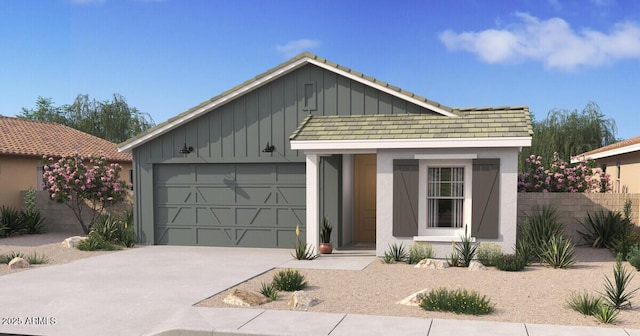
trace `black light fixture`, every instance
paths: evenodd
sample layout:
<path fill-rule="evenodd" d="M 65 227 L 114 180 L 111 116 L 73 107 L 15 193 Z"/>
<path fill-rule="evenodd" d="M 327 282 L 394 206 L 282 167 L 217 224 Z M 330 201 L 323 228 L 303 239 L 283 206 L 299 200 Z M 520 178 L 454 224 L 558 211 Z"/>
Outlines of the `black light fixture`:
<path fill-rule="evenodd" d="M 193 151 L 193 147 L 191 146 L 187 147 L 186 142 L 183 147 L 179 152 L 179 153 L 184 154 L 188 154 L 192 152 Z"/>
<path fill-rule="evenodd" d="M 270 144 L 268 141 L 266 147 L 261 151 L 267 153 L 271 153 L 275 150 L 275 146 L 274 145 L 270 145 Z"/>

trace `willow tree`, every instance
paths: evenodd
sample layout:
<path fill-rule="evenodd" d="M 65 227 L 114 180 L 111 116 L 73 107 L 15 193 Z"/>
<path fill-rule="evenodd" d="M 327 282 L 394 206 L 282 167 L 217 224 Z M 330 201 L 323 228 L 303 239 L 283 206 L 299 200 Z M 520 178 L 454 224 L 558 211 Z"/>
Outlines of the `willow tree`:
<path fill-rule="evenodd" d="M 564 109 L 554 109 L 550 111 L 545 119 L 541 121 L 534 121 L 532 126 L 534 133 L 531 147 L 523 149 L 520 155 L 519 166 L 521 170 L 524 165 L 524 159 L 532 154 L 542 156 L 542 166 L 549 167 L 553 158 L 553 153 L 557 152 L 561 160 L 570 162 L 570 157 L 616 142 L 617 127 L 614 120 L 606 117 L 595 102 L 589 102 L 581 112 L 575 110 L 571 111 Z"/>

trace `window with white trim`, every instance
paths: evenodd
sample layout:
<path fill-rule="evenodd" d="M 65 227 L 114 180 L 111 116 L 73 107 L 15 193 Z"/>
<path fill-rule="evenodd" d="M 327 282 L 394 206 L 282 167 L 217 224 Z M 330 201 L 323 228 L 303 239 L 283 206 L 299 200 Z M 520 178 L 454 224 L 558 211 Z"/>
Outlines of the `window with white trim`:
<path fill-rule="evenodd" d="M 464 167 L 429 167 L 427 176 L 428 180 L 427 201 L 427 226 L 430 228 L 462 228 L 464 224 Z"/>

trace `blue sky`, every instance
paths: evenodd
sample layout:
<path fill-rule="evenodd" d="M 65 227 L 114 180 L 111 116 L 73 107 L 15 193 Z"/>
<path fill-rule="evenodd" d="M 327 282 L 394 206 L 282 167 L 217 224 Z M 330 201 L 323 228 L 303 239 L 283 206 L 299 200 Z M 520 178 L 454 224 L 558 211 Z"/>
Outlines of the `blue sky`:
<path fill-rule="evenodd" d="M 71 103 L 78 94 L 87 94 L 99 100 L 109 99 L 113 93 L 122 94 L 131 106 L 149 114 L 159 123 L 285 61 L 296 54 L 306 50 L 340 64 L 452 107 L 528 105 L 536 119 L 541 121 L 552 108 L 582 110 L 590 100 L 598 103 L 605 115 L 617 121 L 619 139 L 640 135 L 638 100 L 640 89 L 640 1 L 627 0 L 393 1 L 329 1 L 103 0 L 5 0 L 0 2 L 0 114 L 10 116 L 18 114 L 22 107 L 33 108 L 38 96 L 49 97 L 58 105 Z"/>

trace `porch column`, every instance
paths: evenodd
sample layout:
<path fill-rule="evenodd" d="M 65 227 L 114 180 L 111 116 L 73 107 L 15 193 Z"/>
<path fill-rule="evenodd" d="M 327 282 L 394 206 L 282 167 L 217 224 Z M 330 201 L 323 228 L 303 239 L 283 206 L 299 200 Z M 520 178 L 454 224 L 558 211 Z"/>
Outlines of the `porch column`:
<path fill-rule="evenodd" d="M 315 254 L 319 253 L 319 189 L 319 155 L 315 154 L 306 154 L 306 240 L 307 246 L 312 246 Z"/>

